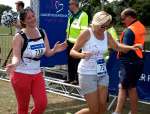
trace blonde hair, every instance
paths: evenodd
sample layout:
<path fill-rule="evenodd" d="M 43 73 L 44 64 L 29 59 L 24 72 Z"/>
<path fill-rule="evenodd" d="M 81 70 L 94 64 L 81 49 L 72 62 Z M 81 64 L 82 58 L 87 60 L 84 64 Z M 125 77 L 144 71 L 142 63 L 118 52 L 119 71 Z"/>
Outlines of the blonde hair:
<path fill-rule="evenodd" d="M 112 16 L 106 12 L 104 11 L 99 11 L 101 12 L 97 12 L 93 17 L 93 19 L 91 25 L 93 28 L 94 28 L 98 26 L 101 26 L 105 24 L 110 24 L 112 20 Z"/>

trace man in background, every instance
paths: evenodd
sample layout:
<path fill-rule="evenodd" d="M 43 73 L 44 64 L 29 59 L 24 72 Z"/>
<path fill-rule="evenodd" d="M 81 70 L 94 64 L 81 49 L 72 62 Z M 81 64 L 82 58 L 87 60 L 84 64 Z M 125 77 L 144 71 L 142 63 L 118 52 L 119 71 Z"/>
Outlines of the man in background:
<path fill-rule="evenodd" d="M 19 16 L 21 10 L 24 9 L 24 2 L 22 1 L 17 1 L 16 3 L 15 1 L 16 8 L 18 15 L 18 20 L 14 25 L 16 28 L 16 33 L 20 31 L 22 27 L 21 26 Z"/>
<path fill-rule="evenodd" d="M 69 3 L 69 7 L 71 14 L 71 16 L 69 16 L 68 23 L 67 31 L 67 35 L 68 51 L 68 80 L 64 82 L 74 84 L 76 84 L 74 85 L 78 84 L 78 80 L 77 67 L 80 60 L 81 59 L 76 59 L 70 56 L 70 50 L 71 50 L 79 35 L 82 30 L 87 29 L 88 25 L 88 14 L 87 16 L 86 12 L 82 11 L 79 6 L 79 1 L 77 0 L 70 0 Z"/>
<path fill-rule="evenodd" d="M 120 80 L 118 97 L 117 106 L 114 113 L 112 114 L 121 114 L 123 109 L 123 107 L 127 97 L 129 96 L 130 100 L 131 113 L 129 114 L 137 114 L 137 107 L 138 97 L 136 88 L 137 86 L 137 82 L 139 79 L 142 73 L 144 64 L 143 58 L 142 49 L 138 49 L 134 51 L 130 51 L 126 53 L 119 53 L 118 55 L 120 60 L 121 66 L 120 64 L 119 76 Z M 138 20 L 137 19 L 137 14 L 135 10 L 130 8 L 126 8 L 128 9 L 123 10 L 121 14 L 121 18 L 122 22 L 126 27 L 126 28 L 122 33 L 120 39 L 120 43 L 127 45 L 134 46 L 132 45 L 141 44 L 144 48 L 144 44 L 145 34 L 146 33 L 144 25 Z"/>

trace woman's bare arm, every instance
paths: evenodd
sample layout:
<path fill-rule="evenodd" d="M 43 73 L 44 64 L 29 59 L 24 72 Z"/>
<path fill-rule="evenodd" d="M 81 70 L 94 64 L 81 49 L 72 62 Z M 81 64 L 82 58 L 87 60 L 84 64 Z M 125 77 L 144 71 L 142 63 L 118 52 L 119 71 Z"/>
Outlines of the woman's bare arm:
<path fill-rule="evenodd" d="M 78 51 L 85 45 L 85 44 L 89 39 L 90 38 L 90 34 L 89 30 L 86 30 L 82 32 L 79 36 L 73 47 L 70 52 L 70 55 L 76 58 L 85 58 L 91 55 L 90 53 L 86 52 L 82 52 L 82 53 Z"/>

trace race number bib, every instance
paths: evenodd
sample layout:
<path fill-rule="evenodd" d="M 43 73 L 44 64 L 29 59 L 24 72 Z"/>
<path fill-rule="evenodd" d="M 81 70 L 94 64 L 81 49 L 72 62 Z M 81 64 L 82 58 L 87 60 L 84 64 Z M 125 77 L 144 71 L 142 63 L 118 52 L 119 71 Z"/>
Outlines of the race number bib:
<path fill-rule="evenodd" d="M 105 63 L 104 59 L 98 59 L 97 62 L 97 75 L 98 77 L 107 75 L 106 63 Z"/>
<path fill-rule="evenodd" d="M 44 47 L 45 49 L 44 43 L 39 43 L 41 44 L 31 45 L 31 50 L 33 51 L 35 58 L 38 58 L 42 56 L 44 52 Z"/>

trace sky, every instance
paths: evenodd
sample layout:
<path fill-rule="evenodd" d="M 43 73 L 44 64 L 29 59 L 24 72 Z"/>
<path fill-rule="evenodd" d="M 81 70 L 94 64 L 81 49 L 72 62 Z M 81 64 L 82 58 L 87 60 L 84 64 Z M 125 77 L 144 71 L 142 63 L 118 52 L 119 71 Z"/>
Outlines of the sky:
<path fill-rule="evenodd" d="M 2 4 L 6 5 L 11 6 L 14 11 L 16 11 L 15 6 L 15 2 L 19 0 L 0 0 L 0 4 Z M 30 0 L 21 0 L 25 3 L 25 7 L 30 6 Z M 111 2 L 112 1 L 114 0 L 107 0 Z"/>

